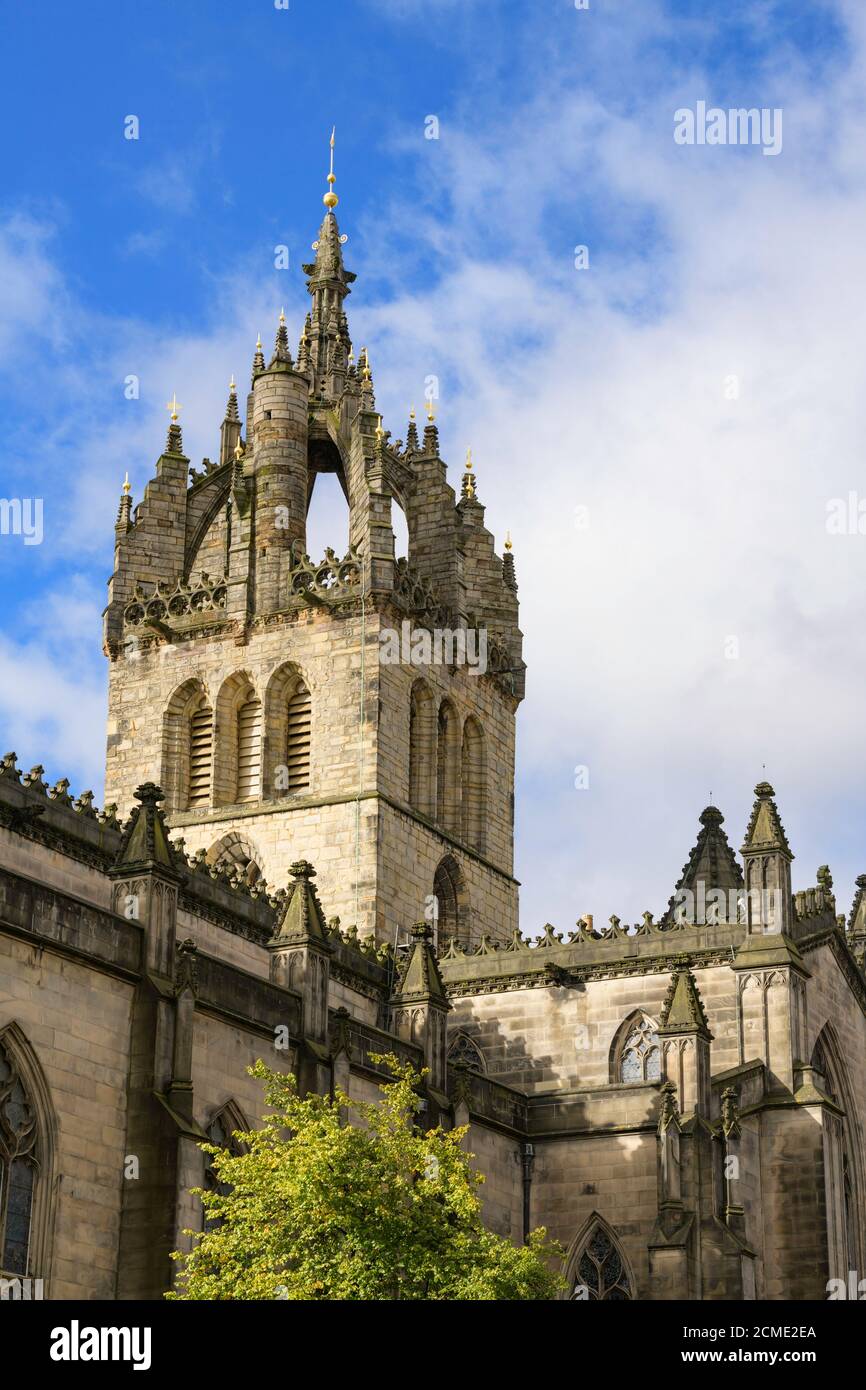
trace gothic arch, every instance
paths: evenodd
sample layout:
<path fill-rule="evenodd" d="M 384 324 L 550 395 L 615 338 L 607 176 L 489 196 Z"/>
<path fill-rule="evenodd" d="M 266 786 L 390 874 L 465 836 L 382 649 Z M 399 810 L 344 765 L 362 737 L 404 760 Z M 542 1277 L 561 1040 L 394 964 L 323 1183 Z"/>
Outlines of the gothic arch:
<path fill-rule="evenodd" d="M 477 852 L 483 852 L 485 846 L 487 761 L 485 737 L 481 723 L 473 714 L 465 720 L 463 731 L 461 781 L 462 839 Z"/>
<path fill-rule="evenodd" d="M 842 1113 L 841 1117 L 824 1112 L 825 1205 L 827 1210 L 828 1250 L 831 1265 L 838 1264 L 839 1268 L 830 1268 L 830 1276 L 847 1279 L 849 1269 L 861 1269 L 863 1192 L 862 1134 L 843 1050 L 832 1022 L 827 1021 L 818 1034 L 811 1055 L 811 1065 L 824 1076 L 826 1092 Z"/>
<path fill-rule="evenodd" d="M 659 1080 L 661 1075 L 661 1052 L 656 1021 L 641 1009 L 635 1009 L 624 1019 L 615 1032 L 609 1052 L 609 1079 L 612 1084 L 645 1083 Z"/>
<path fill-rule="evenodd" d="M 434 695 L 426 680 L 418 677 L 411 686 L 409 712 L 409 803 L 420 813 L 432 819 L 435 815 L 437 738 Z"/>
<path fill-rule="evenodd" d="M 285 662 L 274 671 L 267 682 L 264 704 L 264 727 L 265 733 L 263 766 L 264 784 L 268 798 L 297 794 L 309 794 L 312 782 L 312 741 L 313 731 L 311 686 L 301 668 L 295 662 Z"/>
<path fill-rule="evenodd" d="M 215 708 L 215 747 L 213 789 L 213 805 L 218 806 L 234 804 L 240 800 L 253 801 L 261 798 L 261 762 L 262 724 L 260 699 L 251 675 L 245 669 L 233 673 L 224 679 L 217 696 Z"/>
<path fill-rule="evenodd" d="M 441 827 L 452 834 L 458 834 L 460 826 L 460 720 L 453 702 L 446 698 L 440 704 L 438 713 L 437 738 L 436 820 Z"/>
<path fill-rule="evenodd" d="M 197 804 L 207 805 L 210 801 L 213 782 L 213 718 L 210 696 L 203 680 L 192 676 L 177 687 L 167 703 L 163 718 L 160 782 L 166 796 L 166 808 L 170 814 L 183 811 Z"/>
<path fill-rule="evenodd" d="M 224 479 L 216 489 L 213 496 L 208 502 L 187 543 L 184 564 L 184 579 L 188 584 L 204 569 L 213 577 L 226 574 L 228 569 L 226 549 L 228 526 L 225 509 L 231 505 L 230 483 L 232 471 L 230 466 Z M 219 569 L 215 569 L 210 555 L 215 555 L 220 551 Z"/>
<path fill-rule="evenodd" d="M 433 890 L 436 903 L 435 930 L 437 948 L 444 949 L 453 939 L 463 944 L 469 943 L 471 926 L 469 896 L 463 871 L 454 856 L 449 854 L 441 860 L 435 872 Z"/>
<path fill-rule="evenodd" d="M 594 1211 L 573 1240 L 565 1257 L 564 1270 L 567 1286 L 563 1295 L 566 1299 L 586 1301 L 630 1301 L 636 1298 L 636 1287 L 632 1270 L 618 1237 L 612 1227 L 598 1211 Z"/>
<path fill-rule="evenodd" d="M 487 1069 L 484 1055 L 478 1043 L 464 1031 L 460 1029 L 448 1043 L 447 1061 L 450 1067 L 456 1063 L 462 1063 L 485 1075 Z"/>
<path fill-rule="evenodd" d="M 0 1273 L 5 1277 L 38 1277 L 49 1281 L 58 1180 L 56 1169 L 58 1123 L 46 1078 L 35 1052 L 20 1026 L 14 1020 L 0 1029 Z M 9 1224 L 8 1197 L 11 1188 L 16 1191 L 18 1211 L 14 1224 Z"/>
<path fill-rule="evenodd" d="M 261 857 L 252 842 L 238 832 L 233 831 L 228 833 L 215 842 L 208 851 L 206 858 L 208 863 L 236 868 L 248 885 L 255 884 L 262 876 Z"/>

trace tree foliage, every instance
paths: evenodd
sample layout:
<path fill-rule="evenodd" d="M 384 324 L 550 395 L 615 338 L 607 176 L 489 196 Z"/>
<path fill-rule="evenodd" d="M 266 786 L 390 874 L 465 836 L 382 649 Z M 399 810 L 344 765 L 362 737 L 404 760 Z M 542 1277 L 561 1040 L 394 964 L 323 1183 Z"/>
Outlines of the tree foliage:
<path fill-rule="evenodd" d="M 482 1224 L 478 1186 L 484 1181 L 461 1144 L 467 1130 L 419 1129 L 421 1102 L 417 1089 L 422 1074 L 392 1055 L 374 1059 L 386 1063 L 394 1079 L 380 1087 L 381 1098 L 370 1103 L 343 1095 L 299 1097 L 293 1076 L 270 1071 L 260 1060 L 250 1073 L 265 1082 L 268 1113 L 261 1129 L 236 1135 L 245 1151 L 237 1155 L 213 1145 L 200 1146 L 210 1156 L 221 1191 L 194 1190 L 205 1206 L 207 1229 L 190 1235 L 193 1249 L 173 1255 L 180 1265 L 178 1288 L 167 1297 L 194 1300 L 322 1299 L 327 1300 L 534 1300 L 555 1298 L 563 1283 L 553 1268 L 562 1253 L 539 1228 L 522 1247 L 488 1231 Z"/>

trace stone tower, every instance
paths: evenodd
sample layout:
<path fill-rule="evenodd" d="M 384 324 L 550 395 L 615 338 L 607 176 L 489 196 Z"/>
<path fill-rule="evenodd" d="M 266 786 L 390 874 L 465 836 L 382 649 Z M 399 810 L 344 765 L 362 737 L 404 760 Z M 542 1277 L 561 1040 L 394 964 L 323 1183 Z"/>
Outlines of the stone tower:
<path fill-rule="evenodd" d="M 128 813 L 136 786 L 153 781 L 165 790 L 168 822 L 189 852 L 207 858 L 214 871 L 282 887 L 295 860 L 316 863 L 325 911 L 391 942 L 397 929 L 426 918 L 442 940 L 509 939 L 517 926 L 517 885 L 512 875 L 515 714 L 525 689 L 516 583 L 510 546 L 497 557 L 468 457 L 458 496 L 448 482 L 431 406 L 421 439 L 412 415 L 406 442 L 393 442 L 376 409 L 369 354 L 354 361 L 344 303 L 355 277 L 344 265 L 332 170 L 313 262 L 304 266 L 311 303 L 294 360 L 282 312 L 270 361 L 257 343 L 243 422 L 232 380 L 216 462 L 190 469 L 175 408 L 155 474 L 134 510 L 126 484 L 115 527 L 115 560 L 103 630 L 110 669 L 106 797 Z M 350 506 L 349 551 L 313 560 L 306 553 L 306 517 L 317 475 L 335 473 Z M 409 555 L 396 558 L 391 503 L 406 513 Z"/>

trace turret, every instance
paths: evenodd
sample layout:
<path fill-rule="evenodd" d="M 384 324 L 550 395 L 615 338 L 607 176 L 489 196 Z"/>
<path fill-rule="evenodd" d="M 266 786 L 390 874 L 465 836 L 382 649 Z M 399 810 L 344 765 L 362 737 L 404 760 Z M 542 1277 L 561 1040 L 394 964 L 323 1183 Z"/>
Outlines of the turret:
<path fill-rule="evenodd" d="M 252 422 L 256 500 L 255 544 L 256 558 L 255 610 L 260 613 L 272 612 L 284 605 L 287 581 L 294 548 L 302 553 L 306 547 L 308 416 L 309 380 L 294 368 L 288 345 L 285 314 L 281 311 L 274 352 L 268 366 L 254 379 Z"/>

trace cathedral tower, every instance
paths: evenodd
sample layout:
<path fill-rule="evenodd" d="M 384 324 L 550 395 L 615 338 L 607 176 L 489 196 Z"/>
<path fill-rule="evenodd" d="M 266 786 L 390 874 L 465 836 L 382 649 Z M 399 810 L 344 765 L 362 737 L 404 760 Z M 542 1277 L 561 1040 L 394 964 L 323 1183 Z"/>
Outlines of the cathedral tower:
<path fill-rule="evenodd" d="M 458 496 L 447 480 L 432 406 L 421 439 L 412 412 L 406 442 L 393 442 L 376 409 L 370 357 L 365 349 L 355 364 L 344 304 L 355 276 L 344 267 L 332 158 L 325 214 L 306 274 L 311 303 L 294 360 L 282 312 L 271 357 L 256 347 L 244 422 L 232 380 L 216 463 L 189 468 L 175 401 L 165 449 L 137 507 L 124 486 L 115 531 L 115 562 L 105 617 L 105 650 L 111 661 L 106 796 L 128 814 L 136 786 L 152 781 L 164 788 L 170 825 L 190 856 L 204 857 L 220 873 L 282 889 L 297 860 L 315 864 L 323 908 L 363 934 L 393 941 L 396 930 L 426 918 L 441 939 L 510 938 L 517 924 L 517 885 L 513 877 L 513 800 L 515 716 L 525 685 L 511 544 L 497 557 L 468 455 Z M 334 472 L 349 502 L 349 550 L 315 559 L 306 554 L 306 517 L 316 477 Z M 408 556 L 396 558 L 391 507 L 395 500 L 408 518 Z"/>

